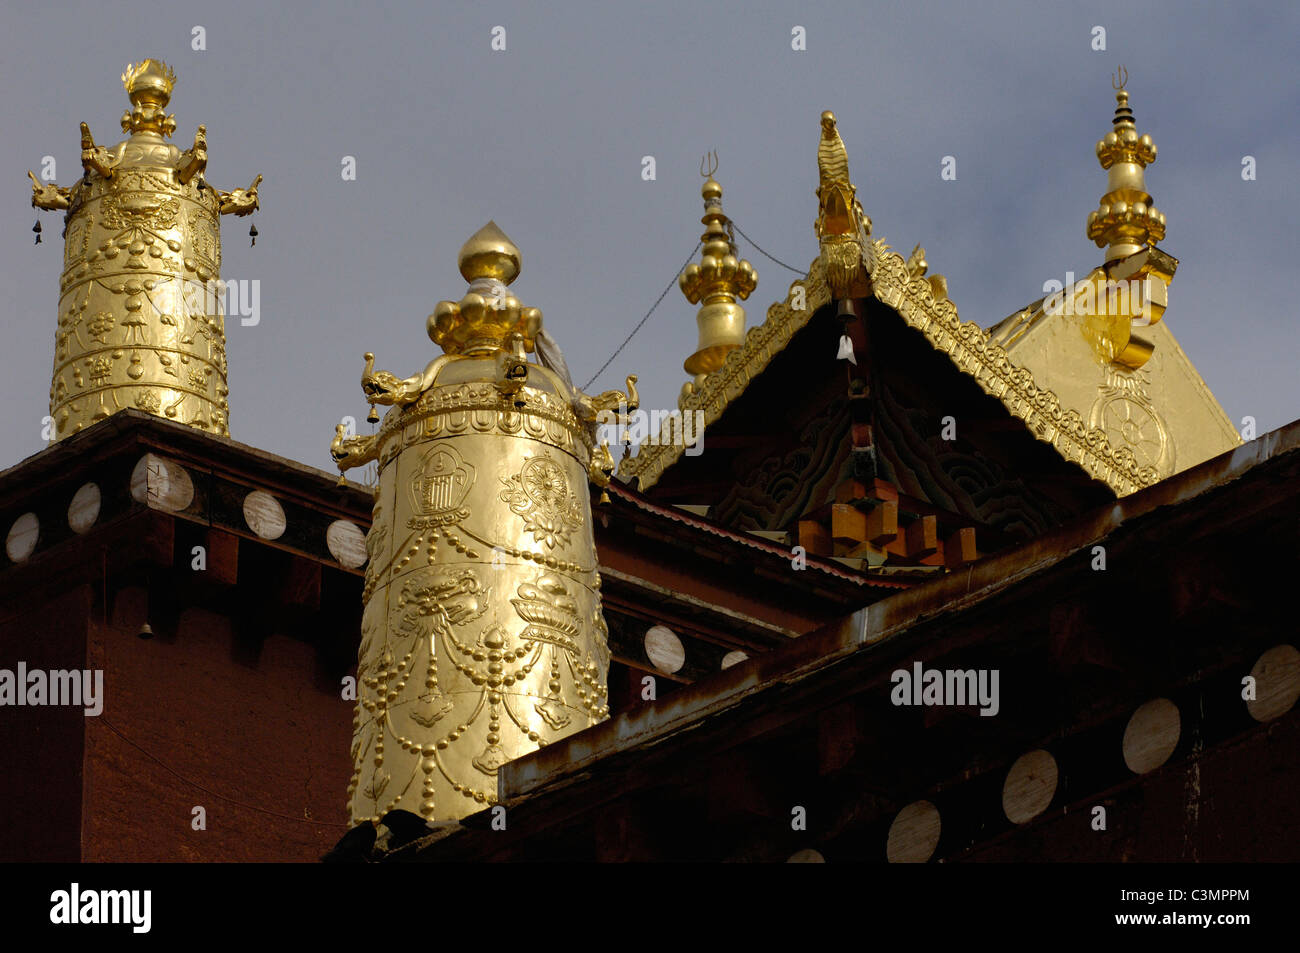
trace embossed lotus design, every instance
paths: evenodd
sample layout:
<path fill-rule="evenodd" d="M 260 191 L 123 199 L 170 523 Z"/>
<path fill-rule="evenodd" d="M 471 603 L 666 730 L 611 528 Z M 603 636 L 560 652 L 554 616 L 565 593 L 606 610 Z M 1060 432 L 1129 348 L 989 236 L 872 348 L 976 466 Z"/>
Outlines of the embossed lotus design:
<path fill-rule="evenodd" d="M 535 583 L 523 582 L 516 589 L 517 598 L 510 600 L 519 616 L 530 625 L 521 634 L 522 638 L 552 643 L 574 653 L 578 651 L 577 639 L 581 630 L 577 603 L 567 590 L 559 576 L 547 573 L 540 576 Z"/>

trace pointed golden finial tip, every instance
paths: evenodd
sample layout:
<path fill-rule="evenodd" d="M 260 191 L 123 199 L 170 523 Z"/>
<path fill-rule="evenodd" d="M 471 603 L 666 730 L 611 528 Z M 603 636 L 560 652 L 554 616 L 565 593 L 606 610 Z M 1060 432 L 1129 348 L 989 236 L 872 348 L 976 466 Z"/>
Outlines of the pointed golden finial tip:
<path fill-rule="evenodd" d="M 468 283 L 480 278 L 493 278 L 509 285 L 521 271 L 521 258 L 519 249 L 494 221 L 490 220 L 464 243 L 458 255 L 458 266 L 461 274 Z"/>

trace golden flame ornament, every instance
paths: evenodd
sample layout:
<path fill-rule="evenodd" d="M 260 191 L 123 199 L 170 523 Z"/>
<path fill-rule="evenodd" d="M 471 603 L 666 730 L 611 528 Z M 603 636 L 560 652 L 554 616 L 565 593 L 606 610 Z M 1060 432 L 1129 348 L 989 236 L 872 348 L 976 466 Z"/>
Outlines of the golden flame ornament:
<path fill-rule="evenodd" d="M 220 214 L 246 215 L 257 209 L 259 176 L 249 188 L 225 192 L 210 187 L 203 178 L 207 160 L 205 127 L 200 124 L 191 147 L 184 151 L 166 141 L 176 130 L 175 118 L 164 112 L 177 79 L 172 70 L 157 59 L 129 65 L 121 78 L 132 105 L 120 123 L 128 138 L 112 147 L 97 145 L 88 124 L 81 123 L 81 161 L 85 175 L 69 188 L 42 182 L 31 172 L 33 207 L 65 211 L 65 248 L 50 404 L 58 440 L 118 411 L 133 407 L 219 435 L 229 435 L 226 347 L 222 312 Z"/>
<path fill-rule="evenodd" d="M 607 447 L 595 445 L 596 416 L 620 406 L 636 410 L 635 377 L 628 379 L 628 393 L 582 394 L 563 374 L 527 359 L 543 329 L 541 311 L 523 306 L 506 287 L 520 274 L 520 251 L 493 222 L 466 241 L 458 260 L 469 289 L 459 301 L 441 301 L 428 321 L 428 335 L 446 352 L 409 379 L 374 369 L 374 354 L 366 354 L 361 386 L 369 403 L 391 406 L 374 436 L 351 436 L 340 426 L 330 450 L 341 471 L 376 459 L 379 466 L 366 573 L 352 754 L 356 765 L 347 806 L 353 822 L 375 821 L 398 807 L 432 820 L 456 819 L 497 802 L 498 768 L 513 759 L 606 718 L 609 653 L 592 527 L 589 481 L 606 486 L 613 466 Z"/>

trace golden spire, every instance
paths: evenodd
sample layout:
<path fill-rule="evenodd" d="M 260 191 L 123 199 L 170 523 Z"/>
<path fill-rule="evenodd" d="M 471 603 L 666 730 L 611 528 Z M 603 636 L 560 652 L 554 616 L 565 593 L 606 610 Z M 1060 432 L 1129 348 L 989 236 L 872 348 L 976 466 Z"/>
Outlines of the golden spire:
<path fill-rule="evenodd" d="M 721 208 L 722 187 L 712 176 L 717 170 L 717 158 L 715 153 L 705 157 L 709 164 L 707 173 L 703 161 L 700 174 L 706 178 L 701 190 L 705 211 L 701 221 L 706 227 L 702 237 L 701 261 L 688 266 L 679 277 L 680 289 L 691 304 L 703 302 L 698 312 L 699 347 L 684 363 L 684 370 L 693 375 L 704 375 L 720 367 L 729 352 L 743 344 L 745 335 L 745 311 L 736 299 L 745 300 L 756 287 L 757 275 L 750 262 L 738 258 L 730 221 Z"/>
<path fill-rule="evenodd" d="M 1153 205 L 1144 180 L 1144 168 L 1156 160 L 1157 148 L 1149 135 L 1138 135 L 1125 88 L 1128 77 L 1127 72 L 1121 65 L 1114 86 L 1117 104 L 1113 121 L 1114 129 L 1096 144 L 1096 151 L 1101 167 L 1108 171 L 1108 191 L 1101 199 L 1098 209 L 1090 213 L 1087 222 L 1087 235 L 1100 247 L 1107 247 L 1106 261 L 1111 262 L 1135 253 L 1164 239 L 1166 219 Z"/>
<path fill-rule="evenodd" d="M 233 294 L 220 281 L 220 214 L 248 215 L 258 208 L 259 175 L 249 188 L 226 192 L 212 188 L 203 178 L 207 161 L 205 127 L 200 124 L 191 147 L 184 151 L 166 141 L 176 129 L 175 118 L 165 113 L 176 79 L 174 72 L 158 59 L 128 65 L 121 78 L 133 107 L 122 115 L 121 127 L 130 137 L 110 148 L 96 144 L 88 124 L 81 123 L 81 163 L 85 174 L 70 189 L 39 181 L 31 171 L 33 207 L 66 211 L 64 233 L 66 243 L 50 404 L 58 440 L 118 411 L 135 408 L 220 435 L 228 435 L 228 396 L 223 305 Z M 254 282 L 237 283 L 241 316 L 255 320 L 259 294 Z"/>

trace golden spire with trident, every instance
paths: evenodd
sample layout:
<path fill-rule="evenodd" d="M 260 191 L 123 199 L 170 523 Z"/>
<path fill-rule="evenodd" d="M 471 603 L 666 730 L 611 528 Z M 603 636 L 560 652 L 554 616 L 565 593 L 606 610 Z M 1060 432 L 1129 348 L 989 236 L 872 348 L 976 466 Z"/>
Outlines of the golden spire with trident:
<path fill-rule="evenodd" d="M 700 169 L 700 173 L 702 177 L 708 179 L 712 177 L 719 167 L 718 159 L 716 150 L 707 153 L 702 157 Z M 708 167 L 706 172 L 706 163 Z"/>
<path fill-rule="evenodd" d="M 713 177 L 719 166 L 717 153 L 715 149 L 702 157 L 700 171 L 705 180 L 701 190 L 705 211 L 701 221 L 706 227 L 701 239 L 702 251 L 700 262 L 688 265 L 679 277 L 680 290 L 691 304 L 703 303 L 697 315 L 699 335 L 698 349 L 684 362 L 684 369 L 695 378 L 687 387 L 696 387 L 702 384 L 704 376 L 720 367 L 728 353 L 743 344 L 745 332 L 745 311 L 737 301 L 746 299 L 756 286 L 757 274 L 750 263 L 739 258 L 730 220 L 722 210 L 722 187 Z"/>
<path fill-rule="evenodd" d="M 1088 215 L 1087 237 L 1105 249 L 1108 262 L 1133 254 L 1165 238 L 1165 215 L 1156 209 L 1145 186 L 1144 167 L 1155 161 L 1157 150 L 1151 136 L 1138 134 L 1126 89 L 1128 71 L 1121 64 L 1112 80 L 1117 104 L 1113 120 L 1113 130 L 1096 144 L 1096 153 L 1102 168 L 1108 171 L 1108 190 L 1101 200 L 1097 209 Z"/>

